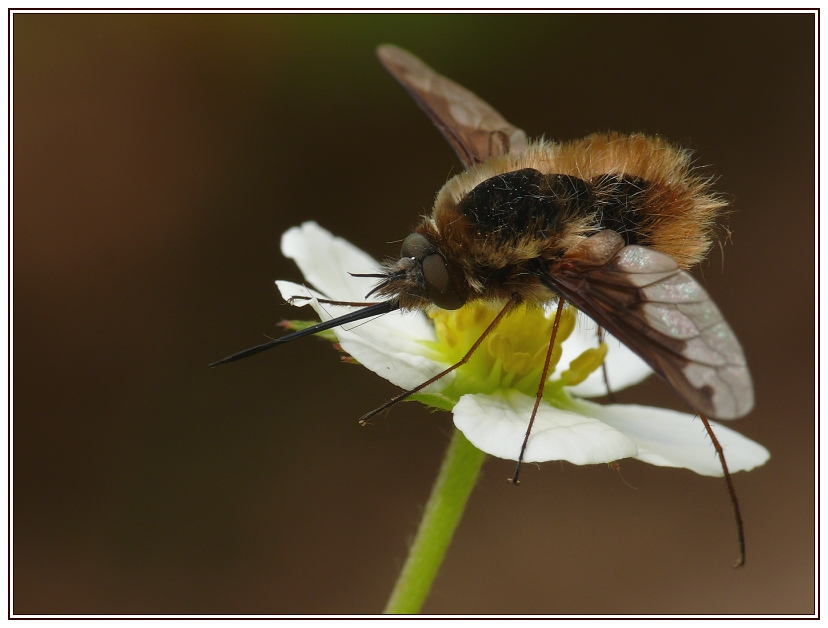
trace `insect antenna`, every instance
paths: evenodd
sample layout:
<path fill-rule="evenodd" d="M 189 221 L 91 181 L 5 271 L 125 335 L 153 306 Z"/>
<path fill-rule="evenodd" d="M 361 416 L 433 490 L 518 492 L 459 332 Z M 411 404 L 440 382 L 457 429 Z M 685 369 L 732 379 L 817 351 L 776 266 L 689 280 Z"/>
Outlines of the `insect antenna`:
<path fill-rule="evenodd" d="M 496 327 L 499 323 L 517 302 L 517 297 L 513 296 L 505 305 L 464 356 L 458 362 L 411 390 L 406 391 L 394 397 L 381 406 L 363 415 L 359 420 L 360 425 L 366 425 L 371 418 L 413 395 L 468 362 L 471 357 L 484 340 Z"/>
<path fill-rule="evenodd" d="M 376 303 L 344 315 L 270 341 L 266 343 L 244 350 L 217 361 L 208 366 L 211 367 L 245 358 L 294 340 L 349 323 L 358 321 L 363 319 L 397 310 L 400 306 L 398 301 L 393 300 Z"/>
<path fill-rule="evenodd" d="M 536 395 L 536 399 L 523 442 L 513 477 L 507 479 L 508 482 L 518 486 L 519 482 L 519 474 L 521 467 L 523 458 L 528 441 L 542 397 L 549 371 L 550 364 L 556 337 L 562 312 L 566 300 L 561 297 L 559 299 L 543 370 Z"/>
<path fill-rule="evenodd" d="M 726 462 L 723 449 L 715 435 L 708 420 L 703 414 L 699 414 L 706 430 L 710 437 L 721 464 L 733 507 L 737 526 L 740 549 L 740 556 L 733 568 L 742 567 L 745 563 L 745 540 L 743 524 L 736 492 Z"/>
<path fill-rule="evenodd" d="M 386 274 L 360 274 L 348 273 L 355 277 L 359 277 L 380 278 L 381 280 L 377 285 L 366 294 L 365 298 L 369 298 L 375 293 L 388 285 L 394 280 L 404 276 L 405 272 L 403 271 Z"/>

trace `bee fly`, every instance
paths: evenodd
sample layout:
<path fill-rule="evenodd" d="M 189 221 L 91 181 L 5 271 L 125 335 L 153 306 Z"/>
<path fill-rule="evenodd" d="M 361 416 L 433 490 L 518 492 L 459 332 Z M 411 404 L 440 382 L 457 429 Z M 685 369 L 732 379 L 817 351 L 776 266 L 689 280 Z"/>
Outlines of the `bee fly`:
<path fill-rule="evenodd" d="M 702 260 L 710 248 L 714 217 L 725 203 L 710 190 L 710 180 L 693 172 L 688 153 L 658 138 L 641 135 L 597 134 L 572 142 L 533 141 L 473 93 L 436 72 L 402 49 L 385 44 L 377 50 L 381 62 L 425 111 L 457 153 L 467 170 L 450 179 L 438 193 L 432 213 L 403 242 L 399 260 L 382 264 L 372 293 L 385 300 L 364 306 L 355 311 L 230 356 L 212 365 L 237 360 L 307 335 L 396 310 L 456 309 L 475 301 L 497 303 L 503 309 L 459 363 L 362 417 L 362 422 L 419 391 L 464 364 L 514 305 L 558 302 L 544 370 L 512 482 L 517 484 L 522 458 L 544 387 L 563 305 L 568 301 L 639 355 L 699 414 L 720 459 L 736 516 L 743 564 L 744 538 L 738 504 L 723 452 L 706 418 L 735 419 L 748 413 L 754 405 L 752 383 L 741 346 L 714 302 L 686 270 Z"/>

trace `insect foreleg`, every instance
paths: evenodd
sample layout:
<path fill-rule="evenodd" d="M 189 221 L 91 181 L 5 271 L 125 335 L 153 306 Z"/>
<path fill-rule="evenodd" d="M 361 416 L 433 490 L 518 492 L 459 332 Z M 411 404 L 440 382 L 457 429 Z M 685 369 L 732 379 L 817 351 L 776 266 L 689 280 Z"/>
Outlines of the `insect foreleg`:
<path fill-rule="evenodd" d="M 376 415 L 422 390 L 431 384 L 439 380 L 449 373 L 466 364 L 485 339 L 496 327 L 499 323 L 518 301 L 517 297 L 513 296 L 506 304 L 468 351 L 458 362 L 411 390 L 402 393 L 396 396 L 381 406 L 362 416 L 359 420 L 360 425 L 365 425 L 369 419 Z"/>
<path fill-rule="evenodd" d="M 359 302 L 341 301 L 325 299 L 316 299 L 319 304 L 328 305 L 354 307 L 367 307 L 376 305 L 376 302 Z M 297 295 L 289 298 L 287 302 L 291 305 L 297 305 L 296 301 L 312 301 L 315 297 Z M 299 305 L 305 305 L 304 303 Z"/>

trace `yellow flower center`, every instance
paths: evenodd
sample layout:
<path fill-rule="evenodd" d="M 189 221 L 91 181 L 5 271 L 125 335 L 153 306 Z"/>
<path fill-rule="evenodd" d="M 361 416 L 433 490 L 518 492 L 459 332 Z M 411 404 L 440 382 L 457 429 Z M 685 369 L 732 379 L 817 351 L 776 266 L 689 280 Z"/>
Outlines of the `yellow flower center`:
<path fill-rule="evenodd" d="M 513 309 L 484 340 L 466 364 L 457 369 L 454 381 L 439 394 L 455 401 L 463 395 L 476 393 L 489 394 L 499 390 L 516 389 L 528 395 L 536 395 L 542 373 L 554 322 L 554 312 L 546 312 L 541 308 L 522 305 Z M 474 302 L 455 311 L 435 310 L 429 314 L 435 326 L 438 341 L 425 343 L 432 352 L 431 358 L 442 363 L 453 364 L 458 363 L 484 332 L 500 311 L 500 307 Z M 580 354 L 558 378 L 547 383 L 544 396 L 552 400 L 565 386 L 578 384 L 600 366 L 606 354 L 606 344 L 601 344 Z M 563 342 L 570 336 L 575 327 L 576 311 L 566 306 L 561 316 L 549 368 L 549 376 L 553 373 L 562 353 Z"/>

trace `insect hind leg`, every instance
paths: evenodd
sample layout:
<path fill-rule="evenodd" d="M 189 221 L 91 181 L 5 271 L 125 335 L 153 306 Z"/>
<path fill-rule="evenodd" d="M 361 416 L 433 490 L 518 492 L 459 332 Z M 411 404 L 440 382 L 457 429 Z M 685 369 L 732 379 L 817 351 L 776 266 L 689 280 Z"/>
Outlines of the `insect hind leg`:
<path fill-rule="evenodd" d="M 609 381 L 606 359 L 601 364 L 602 375 L 607 392 L 607 396 L 610 401 L 614 403 L 616 402 L 615 396 Z M 599 346 L 605 341 L 605 330 L 599 325 L 597 329 L 597 334 Z"/>
<path fill-rule="evenodd" d="M 708 420 L 704 415 L 699 413 L 699 415 L 707 432 L 710 437 L 721 464 L 733 507 L 737 526 L 740 549 L 740 556 L 734 566 L 735 569 L 745 564 L 745 557 L 746 549 L 743 522 L 735 489 L 726 462 L 723 449 L 715 435 Z"/>
<path fill-rule="evenodd" d="M 536 399 L 523 442 L 521 448 L 513 477 L 507 479 L 507 482 L 517 485 L 519 484 L 519 475 L 524 455 L 532 428 L 540 405 L 549 371 L 550 364 L 561 316 L 565 302 L 562 296 L 559 300 L 543 369 L 540 381 L 536 395 Z"/>

